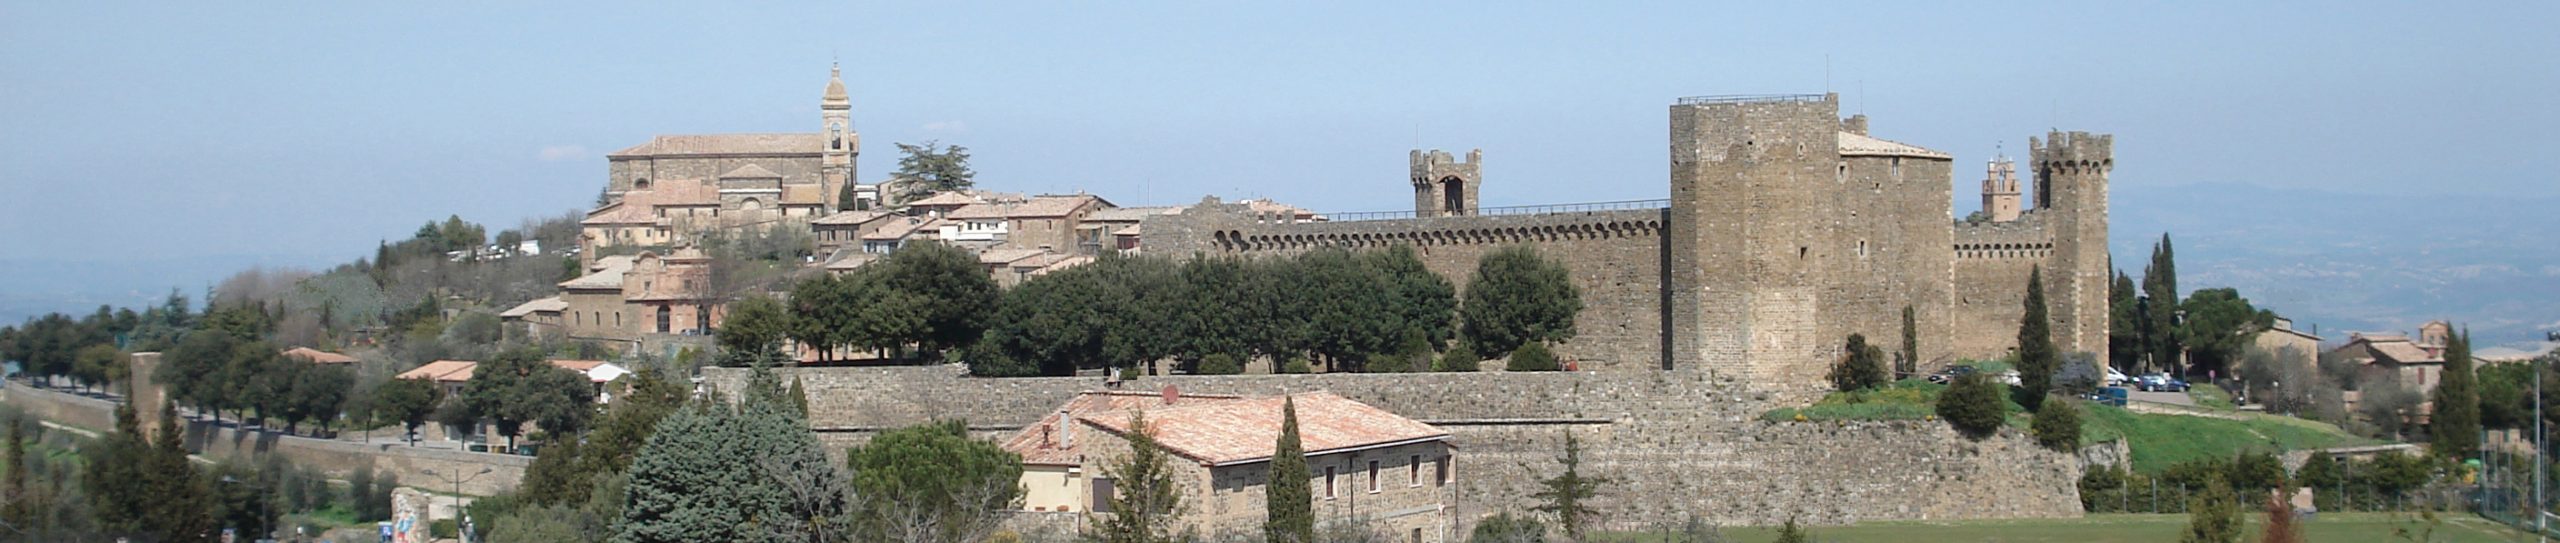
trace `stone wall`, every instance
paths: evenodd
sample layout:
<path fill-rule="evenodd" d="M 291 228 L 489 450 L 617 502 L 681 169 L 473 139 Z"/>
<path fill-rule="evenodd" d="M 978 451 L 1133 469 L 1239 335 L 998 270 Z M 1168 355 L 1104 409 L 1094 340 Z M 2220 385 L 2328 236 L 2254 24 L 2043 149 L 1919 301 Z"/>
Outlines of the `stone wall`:
<path fill-rule="evenodd" d="M 1463 292 L 1483 254 L 1508 246 L 1529 246 L 1569 267 L 1585 308 L 1576 321 L 1577 337 L 1558 346 L 1559 355 L 1579 362 L 1581 369 L 1636 370 L 1664 368 L 1664 306 L 1663 239 L 1659 234 L 1666 216 L 1662 209 L 1584 211 L 1523 215 L 1430 217 L 1386 220 L 1296 223 L 1255 216 L 1242 205 L 1222 204 L 1212 199 L 1173 215 L 1157 215 L 1144 218 L 1143 252 L 1161 255 L 1287 255 L 1323 247 L 1368 248 L 1402 245 L 1412 247 L 1429 269 L 1447 278 Z"/>
<path fill-rule="evenodd" d="M 1955 256 L 1953 321 L 1958 323 L 1951 336 L 1956 357 L 1983 360 L 1999 358 L 2014 349 L 2030 272 L 2040 266 L 2051 270 L 2054 250 L 2048 220 L 2053 214 L 2035 211 L 2009 222 L 1957 223 L 1954 242 Z M 2068 314 L 2058 311 L 2049 311 L 2056 331 Z M 2048 271 L 2048 305 L 2054 298 L 2053 272 Z"/>
<path fill-rule="evenodd" d="M 429 469 L 445 475 L 470 474 L 487 467 L 491 472 L 478 475 L 460 486 L 464 494 L 488 495 L 514 488 L 521 480 L 531 457 L 415 447 L 393 442 L 365 443 L 285 435 L 277 433 L 243 429 L 207 421 L 189 420 L 186 435 L 187 450 L 210 460 L 279 453 L 298 465 L 319 469 L 340 478 L 368 465 L 378 473 L 394 477 L 404 485 L 418 486 L 441 492 L 452 492 L 454 488 L 447 480 L 426 473 Z M 109 400 L 9 383 L 6 388 L 6 401 L 38 417 L 61 424 L 101 432 L 114 431 L 114 402 Z"/>
<path fill-rule="evenodd" d="M 1721 523 L 1774 523 L 1795 515 L 1808 522 L 1833 523 L 1889 519 L 2064 517 L 2079 515 L 2076 483 L 2080 468 L 2077 456 L 2044 451 L 2013 431 L 1978 443 L 1963 439 L 1939 423 L 1766 423 L 1756 418 L 1774 403 L 1726 378 L 1697 371 L 1263 375 L 1146 377 L 1122 387 L 1153 391 L 1169 385 L 1185 392 L 1259 395 L 1326 390 L 1449 430 L 1457 447 L 1455 515 L 1462 523 L 1500 511 L 1525 509 L 1538 479 L 1551 476 L 1568 432 L 1584 443 L 1589 466 L 1617 480 L 1602 502 L 1618 523 L 1673 521 L 1692 512 Z M 800 368 L 779 370 L 784 381 L 800 380 L 808 392 L 813 426 L 833 449 L 858 445 L 880 429 L 950 418 L 965 418 L 981 437 L 1007 435 L 1102 381 L 1088 378 L 970 378 L 954 366 L 871 368 Z M 705 385 L 722 390 L 741 390 L 746 370 L 706 368 Z"/>

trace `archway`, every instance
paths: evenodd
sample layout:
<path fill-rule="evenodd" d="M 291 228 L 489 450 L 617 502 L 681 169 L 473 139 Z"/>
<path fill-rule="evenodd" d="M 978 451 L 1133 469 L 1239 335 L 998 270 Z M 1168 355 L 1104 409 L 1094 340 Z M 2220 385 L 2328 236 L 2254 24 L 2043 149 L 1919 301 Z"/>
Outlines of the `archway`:
<path fill-rule="evenodd" d="M 1465 204 L 1465 181 L 1458 177 L 1453 176 L 1445 178 L 1440 182 L 1443 199 L 1443 210 L 1446 215 L 1464 215 L 1471 211 Z"/>

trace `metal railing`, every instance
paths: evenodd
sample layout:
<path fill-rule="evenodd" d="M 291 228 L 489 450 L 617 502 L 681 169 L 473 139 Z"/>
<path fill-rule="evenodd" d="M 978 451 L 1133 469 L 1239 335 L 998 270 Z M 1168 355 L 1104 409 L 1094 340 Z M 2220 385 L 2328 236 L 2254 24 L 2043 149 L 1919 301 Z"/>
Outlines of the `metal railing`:
<path fill-rule="evenodd" d="M 1534 205 L 1480 208 L 1471 213 L 1448 215 L 1431 215 L 1431 217 L 1526 215 L 1610 211 L 1653 210 L 1667 208 L 1671 200 L 1665 199 L 1638 200 Z M 1331 213 L 1319 215 L 1327 222 L 1347 222 L 1423 218 L 1415 211 L 1384 211 Z"/>
<path fill-rule="evenodd" d="M 1761 94 L 1759 95 L 1728 95 L 1696 96 L 1679 98 L 1676 103 L 1681 105 L 1772 103 L 1807 102 L 1820 102 L 1826 98 L 1826 94 Z"/>

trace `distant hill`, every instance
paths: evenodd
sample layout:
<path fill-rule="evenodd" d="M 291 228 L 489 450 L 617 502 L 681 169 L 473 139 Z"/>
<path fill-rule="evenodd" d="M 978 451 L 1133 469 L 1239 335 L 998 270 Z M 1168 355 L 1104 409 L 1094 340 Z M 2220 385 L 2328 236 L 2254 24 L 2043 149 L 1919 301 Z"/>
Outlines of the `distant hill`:
<path fill-rule="evenodd" d="M 2201 184 L 2175 187 L 2116 187 L 2111 194 L 2112 244 L 2120 268 L 2137 275 L 2162 230 L 2172 233 L 2184 289 L 2233 286 L 2255 303 L 2293 319 L 2305 329 L 2316 323 L 2325 339 L 2339 340 L 2345 331 L 2411 330 L 2424 321 L 2443 317 L 2469 327 L 2481 345 L 2516 345 L 2540 341 L 2545 331 L 2560 329 L 2560 198 L 2447 195 L 2420 191 L 2399 195 L 2371 195 L 2315 190 L 2282 190 L 2242 184 Z"/>

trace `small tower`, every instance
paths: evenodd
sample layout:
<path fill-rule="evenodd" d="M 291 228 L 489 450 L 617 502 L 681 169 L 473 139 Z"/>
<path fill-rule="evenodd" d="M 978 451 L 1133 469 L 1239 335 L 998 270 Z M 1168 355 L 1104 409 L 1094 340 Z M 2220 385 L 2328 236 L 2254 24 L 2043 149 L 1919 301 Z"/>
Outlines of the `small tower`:
<path fill-rule="evenodd" d="M 2003 154 L 1986 164 L 1986 177 L 1983 181 L 1981 191 L 1982 204 L 1981 209 L 1992 222 L 2006 222 L 2016 220 L 2022 214 L 2020 184 L 2016 177 L 2014 163 Z"/>
<path fill-rule="evenodd" d="M 1432 217 L 1474 215 L 1478 207 L 1477 189 L 1481 182 L 1481 149 L 1471 150 L 1463 162 L 1457 161 L 1447 152 L 1435 149 L 1430 151 L 1412 150 L 1409 155 L 1411 181 L 1415 191 L 1415 209 L 1417 217 Z"/>
<path fill-rule="evenodd" d="M 841 77 L 840 66 L 831 66 L 830 78 L 821 101 L 822 120 L 825 127 L 821 166 L 821 188 L 831 211 L 839 206 L 838 199 L 843 188 L 855 184 L 855 159 L 859 153 L 859 134 L 854 129 L 850 113 L 850 101 Z"/>

